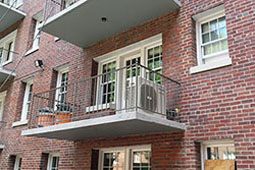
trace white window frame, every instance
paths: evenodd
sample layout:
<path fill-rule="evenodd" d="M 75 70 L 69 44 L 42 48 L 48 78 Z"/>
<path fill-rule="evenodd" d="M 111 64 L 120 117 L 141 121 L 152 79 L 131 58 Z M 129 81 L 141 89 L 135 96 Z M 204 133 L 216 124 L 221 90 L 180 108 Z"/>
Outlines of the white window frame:
<path fill-rule="evenodd" d="M 56 104 L 57 104 L 59 93 L 60 95 L 59 87 L 61 87 L 61 83 L 62 77 L 64 73 L 68 73 L 69 72 L 69 68 L 68 66 L 65 66 L 61 67 L 55 70 L 58 72 L 57 79 L 56 88 L 55 101 L 56 101 L 54 105 L 54 109 L 56 110 L 57 108 Z"/>
<path fill-rule="evenodd" d="M 14 170 L 21 170 L 21 167 L 19 167 L 20 161 L 21 160 L 22 161 L 22 157 L 18 155 L 17 155 L 15 159 L 14 168 Z M 23 162 L 21 162 L 21 163 L 22 163 Z"/>
<path fill-rule="evenodd" d="M 5 100 L 7 93 L 7 91 L 3 91 L 5 92 L 1 92 L 0 95 L 1 106 L 0 107 L 0 120 L 1 122 L 3 118 L 4 108 Z"/>
<path fill-rule="evenodd" d="M 12 32 L 0 40 L 0 48 L 3 48 L 0 64 L 1 65 L 3 66 L 12 62 L 14 53 L 15 45 L 16 38 L 17 32 L 17 30 L 16 30 Z M 8 51 L 7 52 L 8 48 L 10 42 L 14 43 L 13 44 L 10 52 L 9 59 L 10 60 L 6 60 Z"/>
<path fill-rule="evenodd" d="M 60 161 L 60 154 L 58 153 L 50 153 L 48 159 L 47 170 L 52 170 L 51 164 L 52 166 L 53 157 L 59 157 L 59 160 L 58 161 Z M 59 166 L 59 162 L 58 163 Z"/>
<path fill-rule="evenodd" d="M 207 141 L 201 142 L 200 151 L 201 149 L 201 170 L 204 170 L 205 162 L 205 160 L 209 159 L 207 157 L 207 149 L 205 148 L 209 147 L 213 147 L 228 146 L 234 146 L 234 141 L 230 140 L 218 140 L 214 141 Z"/>
<path fill-rule="evenodd" d="M 21 122 L 29 120 L 28 119 L 28 117 L 29 109 L 27 105 L 29 101 L 28 102 L 29 96 L 31 85 L 33 85 L 33 80 L 29 80 L 31 81 L 26 82 L 25 91 L 23 100 L 23 104 L 21 118 Z"/>
<path fill-rule="evenodd" d="M 124 65 L 125 58 L 134 55 L 140 54 L 141 58 L 141 64 L 147 67 L 147 50 L 154 47 L 162 45 L 162 34 L 158 34 L 147 39 L 141 41 L 122 48 L 106 54 L 98 57 L 94 59 L 98 64 L 98 75 L 102 74 L 102 67 L 103 65 L 111 62 L 116 61 L 116 70 L 122 68 Z M 98 96 L 100 89 L 99 85 L 97 85 L 97 93 L 96 91 L 97 97 L 96 102 L 96 106 L 87 107 L 85 112 L 97 111 L 95 110 L 101 109 L 105 109 L 111 107 L 109 104 L 100 105 L 99 103 Z M 119 95 L 118 91 L 122 88 L 120 84 L 120 83 L 117 82 L 117 86 L 115 86 L 115 93 Z M 118 106 L 122 105 L 119 102 L 123 100 L 118 100 L 119 96 L 116 96 L 115 103 Z M 117 81 L 121 81 L 120 74 L 119 76 L 117 72 L 116 77 Z"/>
<path fill-rule="evenodd" d="M 133 165 L 132 164 L 132 160 L 133 151 L 150 151 L 151 153 L 151 145 L 139 145 L 137 146 L 119 147 L 107 148 L 103 148 L 99 150 L 99 157 L 98 166 L 99 170 L 103 170 L 104 153 L 110 153 L 119 152 L 123 152 L 125 157 L 124 158 L 125 162 L 124 165 L 124 169 L 127 170 L 131 169 Z"/>
<path fill-rule="evenodd" d="M 205 23 L 209 22 L 215 19 L 225 16 L 225 10 L 223 5 L 217 7 L 198 14 L 194 16 L 193 17 L 193 18 L 196 22 L 196 29 L 197 57 L 197 66 L 193 67 L 190 68 L 190 73 L 192 74 L 209 70 L 226 66 L 232 64 L 232 60 L 229 56 L 229 51 L 228 49 L 223 51 L 218 52 L 204 57 L 202 53 L 203 53 L 202 46 L 202 36 L 201 25 Z M 209 59 L 211 60 L 205 63 L 204 63 L 203 59 Z"/>

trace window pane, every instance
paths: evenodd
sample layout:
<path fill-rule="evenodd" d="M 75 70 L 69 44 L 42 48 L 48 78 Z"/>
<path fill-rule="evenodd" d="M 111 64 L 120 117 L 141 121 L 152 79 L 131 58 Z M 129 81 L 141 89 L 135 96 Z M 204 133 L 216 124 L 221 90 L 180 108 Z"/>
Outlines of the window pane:
<path fill-rule="evenodd" d="M 222 40 L 221 43 L 221 49 L 223 50 L 227 50 L 228 48 L 228 44 L 227 40 Z"/>
<path fill-rule="evenodd" d="M 220 51 L 220 42 L 215 42 L 217 43 L 213 43 L 212 46 L 212 53 L 215 53 Z"/>
<path fill-rule="evenodd" d="M 206 45 L 204 48 L 204 54 L 205 56 L 211 54 L 212 50 L 211 49 L 211 45 L 209 44 L 210 45 Z"/>
<path fill-rule="evenodd" d="M 219 19 L 219 27 L 225 27 L 226 25 L 226 20 L 225 16 L 220 18 Z"/>
<path fill-rule="evenodd" d="M 219 30 L 219 34 L 220 38 L 224 38 L 227 37 L 227 31 L 226 27 L 221 28 Z"/>
<path fill-rule="evenodd" d="M 209 32 L 209 24 L 207 23 L 203 24 L 202 25 L 202 33 Z"/>
<path fill-rule="evenodd" d="M 145 170 L 145 169 L 147 170 L 151 168 L 151 152 L 149 151 L 137 151 L 133 152 L 133 160 L 132 164 L 133 166 L 133 170 Z"/>
<path fill-rule="evenodd" d="M 209 33 L 207 33 L 203 35 L 202 39 L 203 43 L 208 43 L 210 40 Z"/>
<path fill-rule="evenodd" d="M 208 160 L 234 160 L 236 158 L 235 155 L 235 150 L 234 146 L 214 146 L 212 147 L 207 147 L 207 156 Z"/>
<path fill-rule="evenodd" d="M 211 41 L 217 40 L 218 38 L 218 31 L 216 30 L 214 31 L 212 31 L 211 34 Z"/>
<path fill-rule="evenodd" d="M 212 31 L 217 29 L 217 19 L 210 22 L 210 30 Z"/>

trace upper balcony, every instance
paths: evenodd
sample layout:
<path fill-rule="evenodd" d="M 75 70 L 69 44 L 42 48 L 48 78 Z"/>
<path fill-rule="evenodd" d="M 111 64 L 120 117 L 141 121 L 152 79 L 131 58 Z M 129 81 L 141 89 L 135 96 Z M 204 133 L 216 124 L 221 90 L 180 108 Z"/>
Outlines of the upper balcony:
<path fill-rule="evenodd" d="M 147 68 L 137 63 L 131 66 L 118 69 L 77 82 L 72 84 L 64 85 L 58 88 L 34 95 L 32 103 L 31 114 L 29 123 L 31 128 L 22 132 L 22 136 L 30 136 L 68 140 L 73 141 L 85 139 L 90 139 L 116 137 L 131 135 L 149 134 L 165 132 L 179 131 L 183 131 L 187 128 L 183 124 L 178 122 L 179 121 L 177 108 L 178 104 L 180 88 L 180 84 L 173 80 Z"/>
<path fill-rule="evenodd" d="M 17 2 L 20 0 L 13 1 L 13 0 L 6 1 L 8 0 L 0 0 L 0 17 L 1 15 L 0 33 L 8 28 L 19 21 L 20 20 L 22 19 L 27 15 L 19 9 L 20 5 L 21 4 Z"/>
<path fill-rule="evenodd" d="M 82 48 L 87 47 L 97 42 L 99 42 L 116 34 L 120 33 L 133 27 L 151 20 L 180 8 L 181 4 L 180 0 L 106 0 L 47 0 L 45 8 L 45 25 L 42 29 L 43 31 L 53 35 L 76 45 Z"/>

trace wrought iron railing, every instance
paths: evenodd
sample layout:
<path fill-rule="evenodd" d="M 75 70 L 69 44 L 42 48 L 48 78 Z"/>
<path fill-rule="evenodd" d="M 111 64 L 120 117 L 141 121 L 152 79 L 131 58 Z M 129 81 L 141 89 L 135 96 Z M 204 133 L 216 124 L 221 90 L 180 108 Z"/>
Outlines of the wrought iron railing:
<path fill-rule="evenodd" d="M 6 5 L 10 6 L 10 7 L 15 9 L 19 9 L 22 3 L 23 2 L 21 2 L 18 0 L 0 0 L 0 3 L 6 4 Z"/>
<path fill-rule="evenodd" d="M 48 91 L 34 95 L 33 97 L 31 109 L 30 124 L 34 127 L 50 126 L 75 121 L 99 117 L 136 111 L 148 114 L 153 114 L 168 119 L 177 120 L 176 116 L 179 98 L 180 87 L 179 83 L 157 72 L 153 71 L 138 63 L 131 66 L 118 69 L 113 69 L 109 72 L 88 78 L 88 79 L 69 84 L 65 84 L 60 87 L 52 89 Z"/>
<path fill-rule="evenodd" d="M 77 2 L 81 0 L 45 0 L 44 17 L 45 20 L 47 18 L 55 15 L 61 11 L 71 6 Z"/>

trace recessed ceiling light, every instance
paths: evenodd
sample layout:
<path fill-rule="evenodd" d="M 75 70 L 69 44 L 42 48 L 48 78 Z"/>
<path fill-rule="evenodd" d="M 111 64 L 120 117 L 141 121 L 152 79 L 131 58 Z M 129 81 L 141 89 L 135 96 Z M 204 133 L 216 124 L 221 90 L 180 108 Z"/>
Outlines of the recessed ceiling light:
<path fill-rule="evenodd" d="M 103 17 L 101 18 L 102 22 L 107 22 L 107 18 L 105 17 Z"/>

